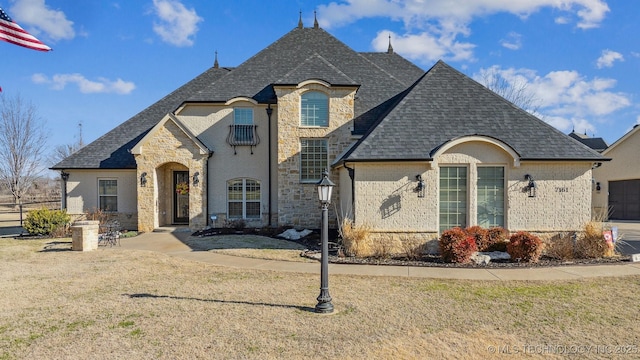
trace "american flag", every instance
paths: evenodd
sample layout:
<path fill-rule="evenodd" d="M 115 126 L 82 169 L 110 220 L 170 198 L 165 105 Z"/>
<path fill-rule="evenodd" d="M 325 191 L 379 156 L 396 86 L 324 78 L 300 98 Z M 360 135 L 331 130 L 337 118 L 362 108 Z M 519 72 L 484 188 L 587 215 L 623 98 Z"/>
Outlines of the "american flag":
<path fill-rule="evenodd" d="M 24 30 L 7 15 L 1 7 L 0 10 L 0 40 L 2 40 L 21 46 L 35 50 L 42 51 L 51 51 L 52 49 Z"/>

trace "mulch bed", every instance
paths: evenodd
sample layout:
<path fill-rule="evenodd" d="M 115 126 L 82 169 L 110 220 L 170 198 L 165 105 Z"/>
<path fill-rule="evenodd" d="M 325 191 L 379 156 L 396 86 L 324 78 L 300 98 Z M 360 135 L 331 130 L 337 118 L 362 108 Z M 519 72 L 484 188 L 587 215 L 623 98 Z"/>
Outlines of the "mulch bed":
<path fill-rule="evenodd" d="M 339 251 L 335 239 L 339 238 L 336 230 L 329 230 L 329 262 L 337 264 L 354 264 L 404 266 L 456 268 L 524 268 L 570 266 L 581 265 L 587 266 L 592 265 L 606 265 L 625 264 L 631 262 L 631 257 L 627 255 L 620 255 L 609 258 L 563 260 L 542 256 L 537 263 L 529 263 L 500 260 L 493 261 L 488 264 L 477 264 L 473 263 L 461 264 L 444 262 L 440 256 L 426 254 L 418 259 L 408 259 L 402 256 L 393 256 L 386 258 L 362 258 L 347 256 L 338 256 Z M 258 229 L 248 228 L 243 229 L 221 228 L 212 228 L 193 233 L 192 235 L 201 237 L 238 234 L 266 236 L 285 241 L 291 241 L 303 245 L 307 250 L 301 255 L 315 259 L 321 248 L 321 239 L 319 231 L 315 230 L 310 235 L 298 240 L 287 240 L 277 236 L 289 228 L 262 228 Z"/>

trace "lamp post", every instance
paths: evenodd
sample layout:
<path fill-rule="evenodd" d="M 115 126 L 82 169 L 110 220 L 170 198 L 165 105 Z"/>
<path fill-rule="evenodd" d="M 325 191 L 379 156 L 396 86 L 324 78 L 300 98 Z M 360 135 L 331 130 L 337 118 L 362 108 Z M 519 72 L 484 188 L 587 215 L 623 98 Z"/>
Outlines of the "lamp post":
<path fill-rule="evenodd" d="M 321 181 L 317 185 L 319 199 L 322 205 L 321 254 L 321 281 L 320 294 L 317 299 L 319 301 L 315 307 L 315 313 L 332 313 L 334 309 L 328 287 L 328 206 L 330 202 L 333 187 L 335 184 L 328 179 L 328 171 L 325 170 Z"/>

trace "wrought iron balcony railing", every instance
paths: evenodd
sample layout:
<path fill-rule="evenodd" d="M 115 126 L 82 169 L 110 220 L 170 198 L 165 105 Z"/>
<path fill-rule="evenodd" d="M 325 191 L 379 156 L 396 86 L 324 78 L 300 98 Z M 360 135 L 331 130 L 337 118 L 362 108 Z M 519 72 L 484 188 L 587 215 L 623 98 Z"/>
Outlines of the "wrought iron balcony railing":
<path fill-rule="evenodd" d="M 251 146 L 251 152 L 253 155 L 253 147 L 259 144 L 260 140 L 257 133 L 257 125 L 230 125 L 230 129 L 229 134 L 227 138 L 227 143 L 234 147 L 234 154 L 236 146 Z"/>

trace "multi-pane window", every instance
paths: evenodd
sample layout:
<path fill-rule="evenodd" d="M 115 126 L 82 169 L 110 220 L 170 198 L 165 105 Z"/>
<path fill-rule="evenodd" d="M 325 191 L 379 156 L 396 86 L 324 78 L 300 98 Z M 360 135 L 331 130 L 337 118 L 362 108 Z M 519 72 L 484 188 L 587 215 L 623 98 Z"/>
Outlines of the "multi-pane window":
<path fill-rule="evenodd" d="M 115 212 L 118 210 L 117 205 L 117 180 L 113 179 L 98 179 L 98 185 L 99 209 L 102 211 L 111 212 Z"/>
<path fill-rule="evenodd" d="M 228 217 L 231 219 L 253 219 L 260 218 L 260 206 L 261 202 L 260 187 L 260 183 L 255 180 L 242 178 L 244 179 L 235 179 L 228 182 Z"/>
<path fill-rule="evenodd" d="M 301 95 L 301 126 L 320 127 L 328 127 L 328 111 L 329 99 L 327 95 L 323 93 L 315 91 L 309 91 Z"/>
<path fill-rule="evenodd" d="M 455 227 L 466 227 L 467 221 L 467 167 L 440 167 L 440 189 L 439 199 L 440 207 L 439 212 L 440 232 Z"/>
<path fill-rule="evenodd" d="M 504 194 L 505 190 L 504 181 L 504 167 L 483 167 L 477 167 L 478 176 L 477 177 L 477 225 L 487 228 L 499 226 L 504 227 Z"/>
<path fill-rule="evenodd" d="M 302 139 L 301 141 L 300 162 L 301 160 L 300 178 L 301 182 L 316 182 L 321 180 L 323 171 L 327 169 L 328 165 L 328 144 L 326 139 Z"/>
<path fill-rule="evenodd" d="M 254 139 L 254 131 L 253 108 L 234 108 L 234 125 L 233 129 L 234 133 L 234 142 L 252 142 Z"/>

